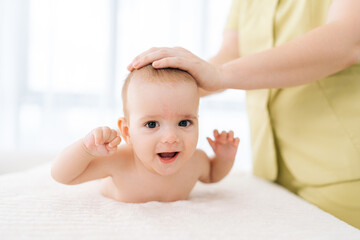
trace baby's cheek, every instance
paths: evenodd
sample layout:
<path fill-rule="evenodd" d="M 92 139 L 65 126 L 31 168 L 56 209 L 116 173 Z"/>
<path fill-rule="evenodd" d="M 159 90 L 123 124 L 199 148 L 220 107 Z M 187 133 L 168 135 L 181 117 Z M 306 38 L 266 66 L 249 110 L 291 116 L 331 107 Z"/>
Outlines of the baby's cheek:
<path fill-rule="evenodd" d="M 142 138 L 137 138 L 135 135 L 131 140 L 133 148 L 134 151 L 139 155 L 147 154 L 147 146 L 149 146 L 149 145 L 146 141 L 146 139 Z"/>
<path fill-rule="evenodd" d="M 187 147 L 188 149 L 191 153 L 191 154 L 195 151 L 197 146 L 197 142 L 198 142 L 196 137 L 193 136 L 192 138 L 188 139 L 187 143 Z"/>

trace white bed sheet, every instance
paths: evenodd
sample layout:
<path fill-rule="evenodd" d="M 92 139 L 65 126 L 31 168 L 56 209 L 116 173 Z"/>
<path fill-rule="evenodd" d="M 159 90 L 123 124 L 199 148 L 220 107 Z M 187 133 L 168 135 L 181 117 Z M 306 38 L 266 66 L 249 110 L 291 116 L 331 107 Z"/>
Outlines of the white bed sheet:
<path fill-rule="evenodd" d="M 187 201 L 180 201 L 169 203 L 152 202 L 141 204 L 131 204 L 121 203 L 102 197 L 98 190 L 100 184 L 96 181 L 74 186 L 64 186 L 53 181 L 50 176 L 50 163 L 23 172 L 8 174 L 0 176 L 0 239 L 154 239 L 240 239 L 255 240 L 259 239 L 295 240 L 299 239 L 354 240 L 360 240 L 360 231 L 324 212 L 274 184 L 267 182 L 245 173 L 233 173 L 219 183 L 210 185 L 198 183 Z"/>

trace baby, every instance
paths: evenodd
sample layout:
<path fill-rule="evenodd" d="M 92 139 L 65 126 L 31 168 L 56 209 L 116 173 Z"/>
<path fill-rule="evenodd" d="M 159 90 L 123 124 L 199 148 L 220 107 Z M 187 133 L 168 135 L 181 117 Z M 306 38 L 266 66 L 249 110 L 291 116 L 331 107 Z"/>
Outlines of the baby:
<path fill-rule="evenodd" d="M 122 93 L 123 100 L 124 118 L 118 119 L 118 125 L 122 139 L 127 143 L 120 145 L 121 139 L 116 130 L 105 127 L 100 127 L 93 130 L 86 136 L 68 147 L 58 156 L 53 165 L 51 171 L 52 177 L 60 183 L 72 185 L 103 178 L 101 185 L 101 192 L 105 196 L 121 202 L 140 203 L 151 201 L 167 202 L 187 199 L 196 182 L 212 183 L 217 182 L 226 176 L 232 167 L 240 140 L 234 137 L 233 131 L 220 133 L 215 129 L 214 134 L 214 140 L 207 138 L 216 155 L 210 159 L 203 151 L 196 149 L 198 138 L 198 118 L 199 96 L 196 82 L 191 75 L 186 72 L 175 69 L 154 69 L 149 65 L 131 72 L 125 81 Z"/>

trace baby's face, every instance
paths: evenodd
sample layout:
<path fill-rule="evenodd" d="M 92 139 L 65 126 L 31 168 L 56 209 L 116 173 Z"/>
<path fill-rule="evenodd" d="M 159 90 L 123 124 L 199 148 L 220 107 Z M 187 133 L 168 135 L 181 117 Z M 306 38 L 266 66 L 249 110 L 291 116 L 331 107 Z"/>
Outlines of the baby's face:
<path fill-rule="evenodd" d="M 198 137 L 198 115 L 199 97 L 196 84 L 191 82 L 176 81 L 172 82 L 150 82 L 142 80 L 140 76 L 133 79 L 129 86 L 128 91 L 127 105 L 128 113 L 130 144 L 132 145 L 136 159 L 140 161 L 148 170 L 161 175 L 171 175 L 177 172 L 193 154 L 196 148 Z"/>

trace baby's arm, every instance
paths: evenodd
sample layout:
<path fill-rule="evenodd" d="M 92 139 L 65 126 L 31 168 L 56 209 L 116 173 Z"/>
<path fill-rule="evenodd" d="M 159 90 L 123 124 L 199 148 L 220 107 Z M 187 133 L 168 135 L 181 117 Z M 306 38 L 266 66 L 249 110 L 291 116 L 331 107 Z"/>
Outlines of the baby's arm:
<path fill-rule="evenodd" d="M 100 127 L 91 131 L 85 138 L 81 139 L 68 147 L 57 157 L 52 167 L 51 172 L 52 177 L 57 181 L 64 184 L 75 184 L 106 177 L 111 175 L 111 159 L 117 151 L 117 146 L 120 144 L 121 140 L 116 131 L 106 127 Z"/>
<path fill-rule="evenodd" d="M 215 155 L 213 158 L 208 158 L 205 153 L 202 154 L 202 158 L 206 158 L 205 165 L 209 165 L 209 167 L 205 166 L 202 175 L 199 180 L 206 183 L 212 183 L 217 182 L 224 178 L 228 174 L 232 167 L 234 162 L 237 150 L 239 143 L 239 138 L 234 138 L 234 134 L 232 131 L 228 132 L 223 131 L 220 135 L 216 129 L 214 132 L 214 140 L 207 138 L 210 145 L 214 151 Z"/>

